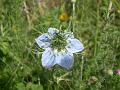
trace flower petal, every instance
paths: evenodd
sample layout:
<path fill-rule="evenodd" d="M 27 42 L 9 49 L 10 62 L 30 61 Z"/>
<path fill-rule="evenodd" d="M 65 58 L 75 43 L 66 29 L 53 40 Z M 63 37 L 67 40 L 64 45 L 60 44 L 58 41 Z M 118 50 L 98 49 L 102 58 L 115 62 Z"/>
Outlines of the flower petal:
<path fill-rule="evenodd" d="M 51 41 L 49 36 L 46 32 L 45 34 L 43 34 L 37 38 L 35 39 L 36 43 L 40 46 L 39 47 L 44 49 L 50 46 L 50 41 Z"/>
<path fill-rule="evenodd" d="M 55 65 L 55 56 L 52 50 L 53 49 L 48 48 L 43 52 L 42 57 L 42 66 L 46 68 L 50 68 Z"/>
<path fill-rule="evenodd" d="M 68 40 L 67 38 L 68 46 L 67 44 L 66 49 L 69 51 L 67 52 L 74 53 L 75 53 L 83 50 L 84 48 L 82 43 L 77 39 L 73 38 L 74 39 L 69 38 Z"/>
<path fill-rule="evenodd" d="M 56 55 L 56 64 L 57 64 L 67 69 L 69 69 L 73 66 L 74 60 L 73 54 L 67 53 L 60 53 Z"/>
<path fill-rule="evenodd" d="M 72 32 L 66 32 L 65 31 L 64 36 L 66 39 L 70 38 L 74 38 L 74 36 Z"/>
<path fill-rule="evenodd" d="M 59 30 L 55 28 L 48 28 L 48 32 L 52 35 L 56 35 L 54 34 L 59 33 Z"/>

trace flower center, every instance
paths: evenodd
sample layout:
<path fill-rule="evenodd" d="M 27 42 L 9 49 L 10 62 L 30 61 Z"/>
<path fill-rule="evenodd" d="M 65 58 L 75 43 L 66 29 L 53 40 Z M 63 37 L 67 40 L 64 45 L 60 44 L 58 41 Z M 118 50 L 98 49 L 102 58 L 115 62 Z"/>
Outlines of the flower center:
<path fill-rule="evenodd" d="M 67 43 L 64 37 L 59 33 L 57 33 L 52 40 L 52 41 L 51 45 L 53 49 L 57 49 L 59 51 L 63 50 L 65 47 Z"/>

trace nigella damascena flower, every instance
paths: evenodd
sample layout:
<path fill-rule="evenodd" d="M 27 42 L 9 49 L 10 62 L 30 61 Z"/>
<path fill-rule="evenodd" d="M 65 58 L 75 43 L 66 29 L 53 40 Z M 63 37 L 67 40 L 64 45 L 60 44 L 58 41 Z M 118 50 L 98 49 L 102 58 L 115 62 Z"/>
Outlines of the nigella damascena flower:
<path fill-rule="evenodd" d="M 42 55 L 42 66 L 46 68 L 50 68 L 54 66 L 56 64 L 57 64 L 67 69 L 70 69 L 72 66 L 74 62 L 74 58 L 73 53 L 79 52 L 83 50 L 84 49 L 83 45 L 78 39 L 74 38 L 73 34 L 71 32 L 67 32 L 61 33 L 58 29 L 54 28 L 49 28 L 47 33 L 42 34 L 42 35 L 35 39 L 40 48 L 43 48 L 45 50 Z"/>

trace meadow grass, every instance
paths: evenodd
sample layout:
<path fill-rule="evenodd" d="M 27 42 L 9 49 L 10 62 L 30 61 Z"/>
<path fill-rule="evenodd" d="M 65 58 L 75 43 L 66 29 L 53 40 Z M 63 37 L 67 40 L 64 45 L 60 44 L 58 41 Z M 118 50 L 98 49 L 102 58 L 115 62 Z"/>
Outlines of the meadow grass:
<path fill-rule="evenodd" d="M 63 0 L 51 0 L 52 4 L 49 5 L 50 2 L 49 0 L 44 0 L 49 4 L 40 6 L 38 0 L 0 0 L 0 90 L 120 90 L 120 76 L 113 71 L 120 68 L 120 1 L 118 0 L 77 0 L 73 8 L 71 2 L 67 3 Z M 68 28 L 69 30 L 73 31 L 75 37 L 79 39 L 84 45 L 85 49 L 81 52 L 74 55 L 75 57 L 74 66 L 69 70 L 64 69 L 57 65 L 49 70 L 42 67 L 41 62 L 41 56 L 43 51 L 35 42 L 35 38 L 42 34 L 46 32 L 49 27 L 54 27 L 59 29 L 61 25 L 63 30 Z M 70 18 L 70 20 L 61 23 L 58 17 L 63 11 L 68 10 Z M 56 7 L 55 1 L 59 2 Z"/>

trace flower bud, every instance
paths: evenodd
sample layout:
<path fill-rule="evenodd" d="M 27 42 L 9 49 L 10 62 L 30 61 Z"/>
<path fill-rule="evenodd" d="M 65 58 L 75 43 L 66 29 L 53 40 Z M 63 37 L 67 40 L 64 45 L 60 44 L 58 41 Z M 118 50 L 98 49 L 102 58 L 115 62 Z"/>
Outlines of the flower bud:
<path fill-rule="evenodd" d="M 75 0 L 71 0 L 72 3 L 75 3 L 77 1 Z"/>
<path fill-rule="evenodd" d="M 109 75 L 113 75 L 113 70 L 109 69 L 108 72 Z"/>

